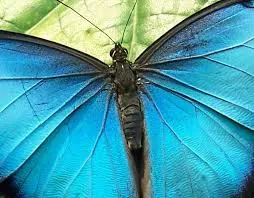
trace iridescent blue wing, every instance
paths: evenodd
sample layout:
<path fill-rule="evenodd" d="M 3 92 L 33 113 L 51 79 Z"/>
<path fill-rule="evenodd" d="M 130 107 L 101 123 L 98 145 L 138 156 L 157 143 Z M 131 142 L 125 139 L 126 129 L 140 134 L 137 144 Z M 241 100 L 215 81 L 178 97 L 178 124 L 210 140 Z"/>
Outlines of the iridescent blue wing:
<path fill-rule="evenodd" d="M 160 197 L 229 197 L 247 191 L 246 186 L 250 185 L 254 159 L 254 42 L 254 1 L 235 1 L 229 0 L 220 2 L 191 17 L 163 36 L 137 59 L 136 63 L 142 65 L 137 70 L 143 82 L 143 88 L 142 94 L 147 134 L 148 156 L 151 185 L 149 187 L 150 193 Z"/>
<path fill-rule="evenodd" d="M 184 96 L 171 91 L 170 89 L 161 88 L 153 84 L 146 86 L 146 91 L 142 94 L 147 132 L 148 158 L 151 183 L 149 187 L 150 191 L 149 193 L 156 197 L 230 197 L 237 194 L 243 190 L 253 169 L 253 161 L 254 147 L 253 149 L 254 136 L 252 131 L 206 106 Z"/>
<path fill-rule="evenodd" d="M 0 38 L 0 165 L 1 191 L 8 191 L 12 196 L 23 197 L 60 197 L 69 196 L 85 197 L 106 195 L 107 197 L 126 196 L 137 193 L 134 186 L 134 177 L 129 163 L 121 133 L 116 105 L 110 86 L 106 78 L 106 65 L 89 56 L 63 46 L 39 39 L 18 34 L 0 31 Z"/>

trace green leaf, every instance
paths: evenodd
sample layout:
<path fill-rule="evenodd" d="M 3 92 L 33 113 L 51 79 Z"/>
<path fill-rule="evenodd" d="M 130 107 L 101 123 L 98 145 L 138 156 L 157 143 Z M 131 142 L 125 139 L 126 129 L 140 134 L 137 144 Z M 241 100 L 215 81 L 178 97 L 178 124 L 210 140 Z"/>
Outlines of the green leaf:
<path fill-rule="evenodd" d="M 57 5 L 54 1 L 36 0 L 30 1 L 32 0 L 24 0 L 20 1 L 14 0 L 1 0 L 0 3 L 0 28 L 4 30 L 14 31 L 17 32 L 24 33 L 31 28 L 41 21 L 44 17 L 48 15 L 50 11 L 52 11 Z"/>
<path fill-rule="evenodd" d="M 70 9 L 66 7 L 54 0 L 24 0 L 20 1 L 12 0 L 2 0 L 0 3 L 1 8 L 0 13 L 0 29 L 3 29 L 32 35 L 54 41 L 82 51 L 96 57 L 101 60 L 107 63 L 112 62 L 108 52 L 113 46 L 113 42 L 97 29 L 79 16 Z M 144 50 L 158 38 L 170 29 L 187 17 L 193 14 L 199 10 L 215 2 L 216 0 L 138 0 L 138 1 L 127 28 L 124 39 L 124 45 L 129 51 L 129 60 L 134 61 L 140 53 Z M 102 0 L 67 0 L 63 1 L 95 24 L 109 35 L 114 41 L 120 41 L 122 36 L 123 31 L 131 10 L 135 2 L 134 0 L 112 0 L 108 1 Z"/>

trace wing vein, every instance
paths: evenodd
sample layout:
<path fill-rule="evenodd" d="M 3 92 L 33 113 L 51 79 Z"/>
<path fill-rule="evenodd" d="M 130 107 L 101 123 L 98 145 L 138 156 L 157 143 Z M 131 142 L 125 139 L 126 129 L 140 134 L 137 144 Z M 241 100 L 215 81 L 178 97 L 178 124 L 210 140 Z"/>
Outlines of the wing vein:
<path fill-rule="evenodd" d="M 192 101 L 192 99 L 187 98 L 183 95 L 172 90 L 167 90 L 174 95 L 179 97 L 189 102 L 196 108 L 203 112 L 203 113 L 209 117 L 224 131 L 230 136 L 232 137 L 232 139 L 236 141 L 241 146 L 246 150 L 249 152 L 250 152 L 250 149 L 246 147 L 244 143 L 240 142 L 240 140 L 236 137 L 229 131 L 224 127 L 216 120 L 205 111 L 197 105 L 196 105 L 194 101 Z"/>
<path fill-rule="evenodd" d="M 35 87 L 41 82 L 43 81 L 41 80 L 37 82 L 27 89 L 25 89 L 24 85 L 21 80 L 22 86 L 24 90 L 24 92 L 19 95 L 15 98 L 14 97 L 14 101 L 13 99 L 8 105 L 7 103 L 7 106 L 3 108 L 0 112 L 0 114 L 4 112 L 9 106 L 10 108 L 10 105 L 14 104 L 18 99 L 25 95 L 25 93 L 29 91 Z"/>
<path fill-rule="evenodd" d="M 207 31 L 208 30 L 212 29 L 212 28 L 216 27 L 222 23 L 237 16 L 238 15 L 244 11 L 242 10 L 241 10 L 237 12 L 232 14 L 233 15 L 230 15 L 226 17 L 222 20 L 218 21 L 220 22 L 214 23 L 215 24 L 204 29 L 201 29 L 201 31 L 202 33 Z"/>
<path fill-rule="evenodd" d="M 117 175 L 116 174 L 114 163 L 112 158 L 112 154 L 111 152 L 107 152 L 110 160 L 111 162 L 112 169 L 113 175 L 113 177 L 115 181 L 114 184 L 115 182 L 117 193 L 119 198 L 121 197 L 120 190 L 118 183 L 116 179 Z M 104 133 L 105 138 L 106 142 L 107 148 L 110 149 L 110 147 L 106 133 Z"/>
<path fill-rule="evenodd" d="M 95 71 L 97 72 L 82 72 L 67 74 L 51 76 L 39 77 L 10 77 L 0 78 L 0 81 L 13 80 L 41 80 L 52 79 L 61 78 L 82 76 L 89 75 L 96 75 L 105 74 L 99 71 Z"/>
<path fill-rule="evenodd" d="M 81 172 L 84 167 L 91 158 L 92 157 L 94 153 L 98 143 L 102 135 L 104 130 L 105 130 L 106 121 L 109 109 L 109 106 L 112 95 L 112 90 L 111 90 L 109 95 L 108 98 L 106 105 L 101 128 L 97 136 L 93 147 L 91 151 L 87 157 L 84 161 L 84 162 L 74 175 L 72 177 L 68 183 L 64 190 L 64 197 L 65 197 L 68 190 L 71 186 L 75 180 L 76 178 Z"/>
<path fill-rule="evenodd" d="M 21 81 L 22 86 L 24 90 L 24 94 L 29 104 L 29 105 L 33 112 L 35 116 L 39 123 L 40 121 L 41 123 L 40 119 L 32 105 L 32 104 L 28 97 L 27 92 L 23 83 L 23 81 Z"/>
<path fill-rule="evenodd" d="M 2 165 L 11 153 L 13 153 L 21 144 L 25 142 L 25 140 L 29 137 L 40 127 L 45 123 L 50 120 L 50 118 L 66 106 L 68 102 L 69 103 L 72 100 L 80 93 L 89 85 L 93 82 L 103 77 L 101 76 L 96 78 L 91 79 L 91 81 L 87 84 L 80 90 L 76 93 L 61 106 L 47 118 L 38 125 L 27 135 L 13 148 L 5 158 L 6 159 L 1 160 L 2 162 L 0 166 L 1 167 Z M 67 117 L 71 114 L 69 112 L 69 114 L 65 116 Z M 72 110 L 72 112 L 76 109 L 78 108 L 76 108 Z M 59 124 L 58 124 L 55 128 L 59 126 Z M 61 120 L 60 125 L 62 122 Z M 97 90 L 96 94 L 98 92 Z"/>
<path fill-rule="evenodd" d="M 242 45 L 250 49 L 254 49 L 254 47 L 251 46 L 247 44 Z"/>
<path fill-rule="evenodd" d="M 227 67 L 231 68 L 247 75 L 251 77 L 254 77 L 254 75 L 251 74 L 247 72 L 236 67 L 234 67 L 230 65 L 217 60 L 206 56 L 204 56 L 204 58 L 212 62 L 214 62 Z"/>
<path fill-rule="evenodd" d="M 79 106 L 84 105 L 94 97 L 101 91 L 102 91 L 102 90 L 104 86 L 103 86 L 98 90 L 85 101 Z M 55 161 L 53 165 L 52 164 L 52 168 L 49 173 L 50 174 L 48 178 L 50 178 L 50 175 L 53 174 L 53 173 L 55 170 L 57 166 L 56 167 L 57 163 L 57 161 L 58 163 L 60 159 L 61 161 L 61 157 L 58 157 Z M 46 187 L 49 181 L 45 182 L 44 183 L 44 187 Z M 72 111 L 67 117 L 71 115 L 73 115 L 71 114 L 75 111 Z M 65 152 L 62 153 L 62 156 L 65 154 L 66 150 L 65 148 Z M 62 123 L 65 121 L 63 120 L 61 123 Z M 69 128 L 68 129 L 69 131 Z"/>
<path fill-rule="evenodd" d="M 230 158 L 228 154 L 225 151 L 219 144 L 207 131 L 203 126 L 201 126 L 199 122 L 197 122 L 199 127 L 200 127 L 203 132 L 205 132 L 205 133 L 212 141 L 219 149 L 223 154 L 232 167 L 235 171 L 236 172 L 244 176 L 236 167 L 233 162 Z M 198 110 L 199 109 L 196 105 L 191 102 L 194 107 L 195 107 L 195 112 L 197 108 Z M 216 122 L 217 125 L 225 131 L 224 129 L 220 124 Z M 198 118 L 197 119 L 198 121 Z"/>
<path fill-rule="evenodd" d="M 218 173 L 215 170 L 209 163 L 200 156 L 186 144 L 184 142 L 170 126 L 163 116 L 150 93 L 146 88 L 143 88 L 143 92 L 148 98 L 151 102 L 162 121 L 172 133 L 177 140 L 179 141 L 179 143 L 187 149 L 202 161 L 203 161 L 203 163 L 207 165 L 217 177 L 219 177 Z M 185 155 L 184 157 L 186 157 Z"/>
<path fill-rule="evenodd" d="M 202 57 L 207 56 L 219 53 L 225 51 L 233 49 L 238 48 L 245 45 L 247 43 L 253 40 L 254 40 L 254 37 L 251 37 L 251 38 L 238 44 L 228 47 L 223 48 L 218 50 L 216 50 L 209 52 L 198 55 L 191 56 L 179 58 L 171 59 L 161 59 L 161 61 L 153 63 L 149 63 L 140 65 L 139 68 L 134 68 L 137 70 L 138 70 L 144 67 L 153 67 L 153 68 L 158 64 L 171 63 L 181 61 L 193 59 L 198 58 L 204 58 Z"/>
<path fill-rule="evenodd" d="M 170 79 L 171 80 L 173 80 L 181 84 L 185 87 L 188 87 L 192 89 L 200 92 L 204 94 L 218 99 L 231 104 L 232 105 L 239 107 L 243 109 L 252 114 L 254 113 L 252 110 L 248 109 L 245 107 L 241 106 L 238 104 L 233 103 L 233 102 L 220 97 L 220 96 L 209 93 L 206 91 L 193 86 L 170 75 L 167 75 L 159 71 L 151 69 L 147 70 L 145 70 L 156 74 L 157 74 Z M 147 79 L 146 77 L 143 77 L 143 79 L 147 80 L 153 83 L 154 84 L 158 84 L 155 81 Z"/>

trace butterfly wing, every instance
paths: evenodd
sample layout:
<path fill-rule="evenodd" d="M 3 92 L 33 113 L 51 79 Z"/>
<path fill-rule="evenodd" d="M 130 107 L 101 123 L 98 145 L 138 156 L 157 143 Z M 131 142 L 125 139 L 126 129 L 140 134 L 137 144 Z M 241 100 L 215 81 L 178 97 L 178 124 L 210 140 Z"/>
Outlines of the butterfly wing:
<path fill-rule="evenodd" d="M 240 192 L 248 181 L 248 177 L 253 169 L 253 158 L 254 150 L 253 148 L 254 136 L 252 131 L 204 105 L 166 89 L 158 87 L 152 84 L 146 86 L 146 91 L 142 95 L 147 133 L 148 156 L 151 185 L 150 192 L 153 196 L 166 197 L 230 197 Z"/>
<path fill-rule="evenodd" d="M 128 161 L 124 143 L 122 139 L 117 110 L 110 86 L 105 77 L 105 65 L 99 61 L 89 56 L 68 48 L 36 38 L 5 32 L 0 32 L 0 90 L 1 94 L 0 107 L 0 167 L 1 189 L 18 197 L 35 197 L 92 196 L 108 195 L 109 197 L 135 195 L 134 181 L 131 166 Z"/>
<path fill-rule="evenodd" d="M 143 80 L 144 89 L 141 94 L 144 101 L 145 122 L 147 129 L 147 137 L 150 178 L 151 179 L 150 194 L 177 197 L 229 197 L 241 192 L 247 184 L 253 170 L 254 154 L 254 67 L 253 63 L 254 51 L 254 31 L 253 27 L 254 15 L 253 1 L 246 1 L 242 2 L 229 0 L 220 2 L 191 17 L 163 36 L 137 59 L 136 63 L 142 66 L 136 69 Z"/>

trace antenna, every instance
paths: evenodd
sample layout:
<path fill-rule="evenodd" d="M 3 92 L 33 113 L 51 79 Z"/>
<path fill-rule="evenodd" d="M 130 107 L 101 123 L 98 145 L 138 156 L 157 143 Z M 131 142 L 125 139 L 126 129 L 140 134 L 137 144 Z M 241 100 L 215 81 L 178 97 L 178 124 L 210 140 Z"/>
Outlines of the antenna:
<path fill-rule="evenodd" d="M 124 29 L 121 41 L 121 45 L 122 44 L 125 32 L 127 28 L 127 26 L 130 20 L 132 14 L 137 3 L 137 0 L 136 0 L 134 5 L 131 11 L 128 19 Z"/>
<path fill-rule="evenodd" d="M 105 35 L 115 44 L 117 43 L 106 33 L 96 25 L 86 18 L 71 7 L 59 0 L 55 0 L 58 2 L 67 7 L 73 11 L 88 22 L 103 33 L 105 34 L 103 35 Z"/>

